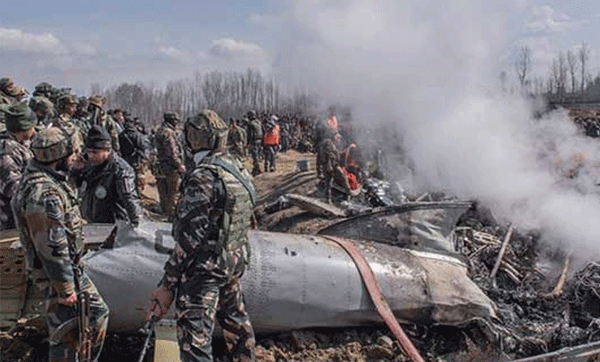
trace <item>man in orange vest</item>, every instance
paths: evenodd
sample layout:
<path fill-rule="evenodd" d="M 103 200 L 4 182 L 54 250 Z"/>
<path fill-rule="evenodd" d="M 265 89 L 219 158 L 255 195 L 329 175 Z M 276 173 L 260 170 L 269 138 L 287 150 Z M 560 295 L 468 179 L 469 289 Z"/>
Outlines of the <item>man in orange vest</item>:
<path fill-rule="evenodd" d="M 277 123 L 279 117 L 272 115 L 270 120 L 267 122 L 266 127 L 267 132 L 264 135 L 263 142 L 264 146 L 265 160 L 264 167 L 265 171 L 273 172 L 276 170 L 275 157 L 277 151 L 280 143 L 280 132 L 279 126 Z"/>

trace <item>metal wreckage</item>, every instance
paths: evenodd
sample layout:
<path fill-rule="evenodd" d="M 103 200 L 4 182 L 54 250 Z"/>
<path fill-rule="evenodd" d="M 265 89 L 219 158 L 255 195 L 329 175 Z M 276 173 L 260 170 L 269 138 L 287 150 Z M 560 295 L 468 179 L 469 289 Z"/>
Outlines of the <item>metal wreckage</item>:
<path fill-rule="evenodd" d="M 476 222 L 455 227 L 474 208 L 471 202 L 441 200 L 374 208 L 332 222 L 315 235 L 252 231 L 250 237 L 252 252 L 250 264 L 242 280 L 246 302 L 256 333 L 260 335 L 318 328 L 361 328 L 386 323 L 398 341 L 399 357 L 388 360 L 483 361 L 588 361 L 599 360 L 600 302 L 600 265 L 591 263 L 564 287 L 569 258 L 557 262 L 559 273 L 543 271 L 533 251 L 536 235 L 520 235 L 511 227 L 486 228 Z M 111 309 L 109 332 L 139 334 L 142 328 L 149 295 L 163 274 L 163 266 L 174 244 L 169 223 L 144 220 L 136 230 L 125 224 L 108 225 L 89 224 L 84 227 L 89 251 L 84 259 L 87 270 Z M 27 282 L 23 252 L 15 235 L 5 233 L 0 244 L 0 327 L 5 331 L 31 326 L 43 330 L 43 296 Z M 165 319 L 154 326 L 156 341 L 152 355 L 155 361 L 176 361 L 177 353 L 172 309 Z M 288 202 L 314 214 L 339 217 L 339 210 L 305 196 L 289 195 Z M 555 286 L 555 290 L 544 295 L 550 285 Z M 397 322 L 406 326 L 405 333 Z"/>

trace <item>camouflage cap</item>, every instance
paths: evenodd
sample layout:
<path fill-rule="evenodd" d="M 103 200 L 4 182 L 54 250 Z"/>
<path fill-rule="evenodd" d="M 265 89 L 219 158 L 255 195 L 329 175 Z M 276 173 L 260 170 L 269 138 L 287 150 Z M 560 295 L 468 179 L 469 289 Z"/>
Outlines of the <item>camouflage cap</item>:
<path fill-rule="evenodd" d="M 100 108 L 102 108 L 105 103 L 106 99 L 106 98 L 100 95 L 93 95 L 88 98 L 89 105 L 90 104 L 92 104 Z"/>
<path fill-rule="evenodd" d="M 4 109 L 5 117 L 5 121 L 6 129 L 11 132 L 15 132 L 27 130 L 31 129 L 37 122 L 37 118 L 35 114 L 26 103 L 19 102 L 12 105 L 5 110 Z"/>
<path fill-rule="evenodd" d="M 53 162 L 67 156 L 71 155 L 73 151 L 71 136 L 66 130 L 56 127 L 50 127 L 43 130 L 36 134 L 32 141 L 31 146 L 35 159 L 41 162 Z"/>

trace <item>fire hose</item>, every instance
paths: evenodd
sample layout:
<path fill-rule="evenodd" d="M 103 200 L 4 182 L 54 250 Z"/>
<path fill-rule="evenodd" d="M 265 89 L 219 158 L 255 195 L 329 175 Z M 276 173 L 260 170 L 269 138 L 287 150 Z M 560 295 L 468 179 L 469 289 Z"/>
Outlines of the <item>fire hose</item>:
<path fill-rule="evenodd" d="M 396 319 L 383 294 L 380 286 L 367 260 L 351 241 L 336 237 L 322 235 L 335 242 L 345 250 L 353 260 L 357 267 L 368 292 L 375 306 L 377 312 L 396 338 L 405 352 L 413 362 L 426 362 L 416 348 L 404 332 L 402 328 Z"/>

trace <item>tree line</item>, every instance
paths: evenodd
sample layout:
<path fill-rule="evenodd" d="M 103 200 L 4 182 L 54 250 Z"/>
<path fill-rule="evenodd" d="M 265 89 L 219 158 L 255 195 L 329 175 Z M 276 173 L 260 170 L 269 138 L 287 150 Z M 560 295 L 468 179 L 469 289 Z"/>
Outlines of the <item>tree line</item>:
<path fill-rule="evenodd" d="M 103 94 L 108 100 L 108 107 L 126 110 L 146 124 L 152 126 L 159 124 L 162 120 L 163 113 L 171 111 L 179 112 L 184 119 L 202 109 L 208 108 L 216 111 L 223 119 L 238 118 L 250 110 L 265 111 L 277 114 L 290 113 L 308 114 L 316 111 L 320 104 L 317 95 L 307 90 L 290 90 L 284 87 L 275 78 L 267 78 L 258 71 L 253 69 L 248 69 L 244 72 L 236 72 L 214 71 L 206 73 L 197 72 L 192 77 L 169 82 L 163 87 L 157 87 L 152 84 L 136 83 L 122 83 L 104 90 L 97 84 L 91 85 L 91 94 Z"/>
<path fill-rule="evenodd" d="M 565 51 L 561 50 L 553 60 L 549 67 L 546 77 L 532 75 L 532 51 L 527 45 L 521 45 L 517 50 L 514 68 L 521 90 L 527 94 L 545 96 L 550 102 L 557 103 L 580 102 L 600 102 L 600 73 L 594 77 L 588 70 L 590 54 L 590 48 L 586 42 L 582 42 L 578 48 Z M 500 77 L 504 89 L 506 82 L 506 74 L 504 71 Z"/>

